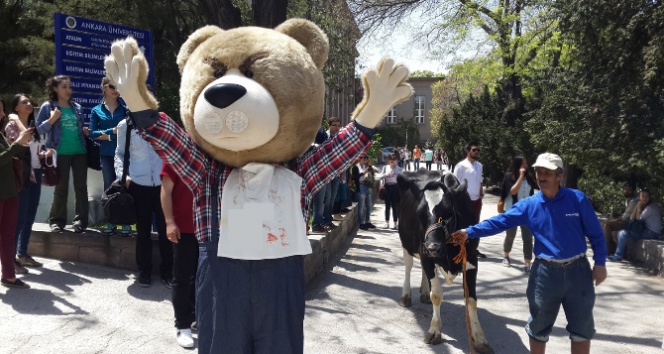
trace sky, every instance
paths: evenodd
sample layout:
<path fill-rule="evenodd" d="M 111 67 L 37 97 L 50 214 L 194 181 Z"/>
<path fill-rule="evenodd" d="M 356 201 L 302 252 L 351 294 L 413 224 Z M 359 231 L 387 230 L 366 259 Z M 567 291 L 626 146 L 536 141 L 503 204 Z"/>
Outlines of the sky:
<path fill-rule="evenodd" d="M 357 48 L 360 54 L 359 61 L 363 65 L 375 66 L 383 56 L 388 56 L 407 66 L 411 72 L 418 70 L 429 70 L 435 73 L 447 73 L 452 64 L 459 61 L 477 56 L 479 52 L 477 48 L 479 42 L 471 41 L 457 49 L 454 54 L 443 57 L 435 57 L 424 41 L 418 41 L 417 29 L 415 24 L 421 23 L 420 15 L 416 10 L 406 19 L 394 29 L 388 28 L 389 24 L 384 25 L 371 36 L 364 35 L 358 43 Z M 483 32 L 471 37 L 484 38 Z"/>

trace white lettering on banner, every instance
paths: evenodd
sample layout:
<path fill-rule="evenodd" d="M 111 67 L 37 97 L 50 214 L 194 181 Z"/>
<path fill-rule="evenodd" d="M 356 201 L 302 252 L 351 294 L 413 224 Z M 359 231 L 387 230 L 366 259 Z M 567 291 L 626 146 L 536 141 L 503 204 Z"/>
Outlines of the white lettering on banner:
<path fill-rule="evenodd" d="M 137 39 L 145 39 L 145 33 L 128 29 L 116 27 L 112 25 L 107 26 L 103 24 L 96 24 L 88 22 L 83 22 L 79 28 L 85 29 L 102 32 L 106 32 L 112 34 L 120 35 L 124 37 L 131 35 L 133 37 Z"/>
<path fill-rule="evenodd" d="M 67 40 L 68 40 L 76 42 L 82 42 L 82 38 L 77 36 L 70 35 L 66 35 L 65 38 Z"/>
<path fill-rule="evenodd" d="M 73 73 L 90 74 L 90 75 L 105 76 L 105 71 L 104 69 L 85 67 L 80 67 L 72 65 L 67 65 L 65 68 L 66 71 Z"/>
<path fill-rule="evenodd" d="M 70 65 L 69 65 L 65 67 L 66 71 L 76 73 L 85 73 L 85 70 L 82 68 L 76 66 Z"/>
<path fill-rule="evenodd" d="M 87 82 L 83 82 L 73 81 L 71 83 L 72 88 L 79 89 L 83 89 L 100 90 L 100 88 L 99 84 L 95 84 Z"/>
<path fill-rule="evenodd" d="M 105 26 L 101 24 L 95 24 L 87 22 L 83 22 L 81 25 L 81 28 L 88 29 L 96 31 L 102 31 L 106 32 L 107 30 Z"/>
<path fill-rule="evenodd" d="M 96 105 L 100 103 L 101 103 L 102 99 L 101 98 L 97 99 L 82 97 L 73 97 L 73 100 L 81 105 Z"/>
<path fill-rule="evenodd" d="M 66 50 L 65 53 L 67 56 L 72 57 L 86 59 L 97 60 L 101 61 L 104 59 L 104 55 L 97 53 L 88 52 L 84 52 L 76 50 Z"/>

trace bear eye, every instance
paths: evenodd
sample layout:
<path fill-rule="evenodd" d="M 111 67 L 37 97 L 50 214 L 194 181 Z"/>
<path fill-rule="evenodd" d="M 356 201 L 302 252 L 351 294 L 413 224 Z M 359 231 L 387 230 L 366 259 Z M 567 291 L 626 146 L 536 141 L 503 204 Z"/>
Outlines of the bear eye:
<path fill-rule="evenodd" d="M 247 78 L 251 78 L 253 77 L 253 73 L 252 71 L 247 69 L 248 70 L 244 70 L 243 73 Z"/>
<path fill-rule="evenodd" d="M 210 65 L 214 71 L 213 70 L 213 75 L 215 78 L 219 78 L 225 75 L 227 71 L 227 66 L 218 60 L 213 58 L 205 58 L 203 63 Z"/>

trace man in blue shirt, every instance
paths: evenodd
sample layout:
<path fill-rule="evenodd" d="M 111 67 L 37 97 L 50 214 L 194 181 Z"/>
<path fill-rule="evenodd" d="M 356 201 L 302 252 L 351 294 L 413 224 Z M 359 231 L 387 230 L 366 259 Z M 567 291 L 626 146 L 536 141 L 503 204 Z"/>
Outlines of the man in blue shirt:
<path fill-rule="evenodd" d="M 559 155 L 545 153 L 540 155 L 534 165 L 537 182 L 541 191 L 530 197 L 523 199 L 507 211 L 468 228 L 454 232 L 465 239 L 494 235 L 517 226 L 524 225 L 528 226 L 535 238 L 534 251 L 536 258 L 531 270 L 527 290 L 527 296 L 531 315 L 525 328 L 530 340 L 531 353 L 545 353 L 547 342 L 561 305 L 563 306 L 568 323 L 566 329 L 570 334 L 572 354 L 589 353 L 591 340 L 595 332 L 592 311 L 595 300 L 595 292 L 592 282 L 598 285 L 606 279 L 607 274 L 605 266 L 607 251 L 604 235 L 594 210 L 586 196 L 581 191 L 561 187 L 560 183 L 563 177 L 563 163 Z M 585 255 L 587 247 L 585 242 L 586 236 L 589 240 L 593 251 L 594 266 L 591 271 L 589 263 Z"/>

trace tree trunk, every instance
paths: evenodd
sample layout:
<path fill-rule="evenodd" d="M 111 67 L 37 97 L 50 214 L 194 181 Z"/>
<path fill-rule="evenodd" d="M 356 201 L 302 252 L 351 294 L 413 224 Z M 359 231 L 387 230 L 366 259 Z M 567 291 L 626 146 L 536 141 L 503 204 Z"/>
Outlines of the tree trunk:
<path fill-rule="evenodd" d="M 252 5 L 254 21 L 255 25 L 260 27 L 273 28 L 277 26 L 286 20 L 288 0 L 252 0 Z"/>
<path fill-rule="evenodd" d="M 231 0 L 200 0 L 203 15 L 206 16 L 206 22 L 209 24 L 213 24 L 225 29 L 230 29 L 242 26 L 241 11 L 234 6 Z"/>

